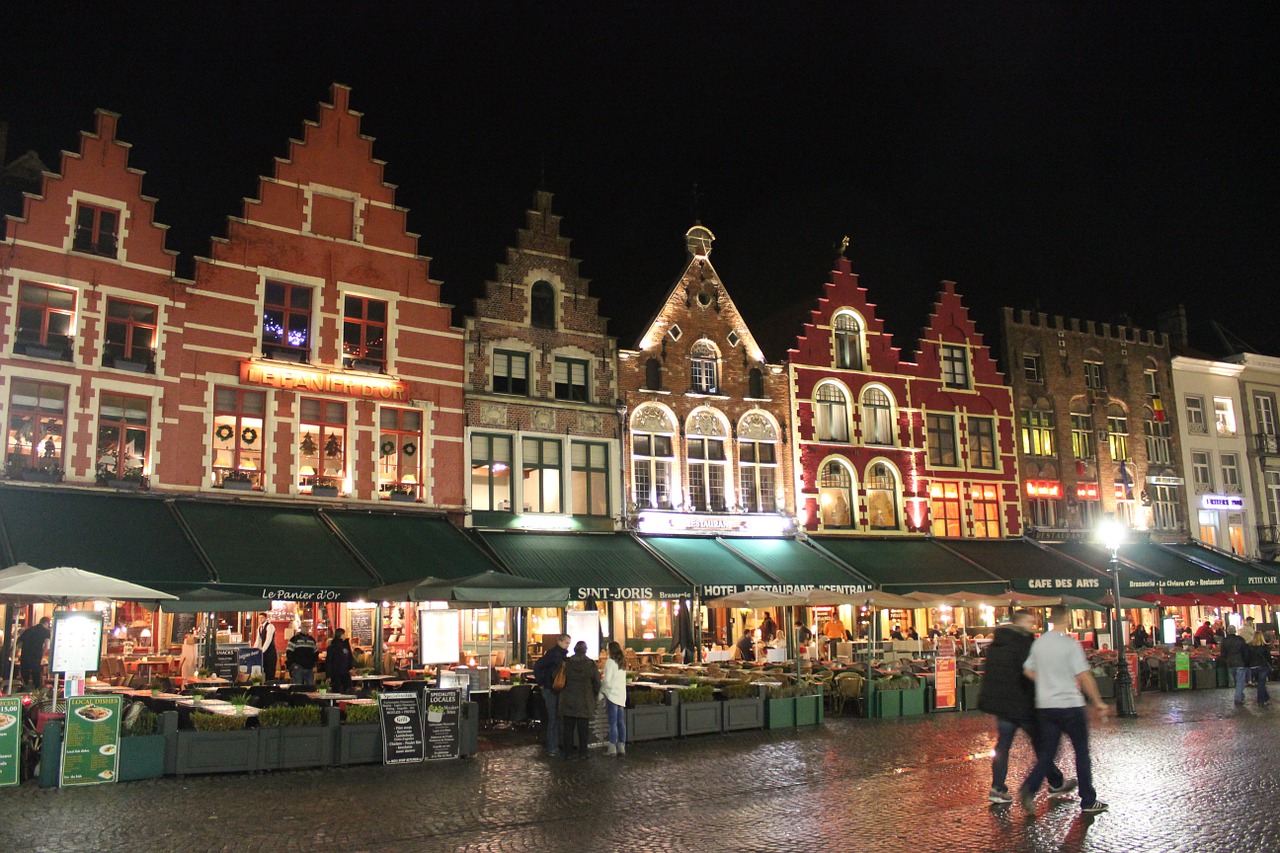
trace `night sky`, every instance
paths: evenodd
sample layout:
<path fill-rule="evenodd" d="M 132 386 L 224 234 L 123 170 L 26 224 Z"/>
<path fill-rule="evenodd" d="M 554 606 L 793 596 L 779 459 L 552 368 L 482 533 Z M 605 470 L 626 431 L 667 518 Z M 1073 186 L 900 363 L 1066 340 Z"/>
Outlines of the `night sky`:
<path fill-rule="evenodd" d="M 485 3 L 327 4 L 197 3 L 197 11 L 171 12 L 178 4 L 11 5 L 0 54 L 0 118 L 10 123 L 8 160 L 34 148 L 53 171 L 100 106 L 122 114 L 119 137 L 133 144 L 132 156 L 187 271 L 258 184 L 336 81 L 346 83 L 401 203 L 448 301 L 466 310 L 515 234 L 540 183 L 555 193 L 565 232 L 622 345 L 632 345 L 685 263 L 683 234 L 697 216 L 718 235 L 711 259 L 748 321 L 776 359 L 798 312 L 820 294 L 841 235 L 850 235 L 849 257 L 899 344 L 910 347 L 942 279 L 955 280 L 992 344 L 1001 305 L 1150 326 L 1165 307 L 1185 302 L 1199 346 L 1220 348 L 1207 322 L 1214 318 L 1257 351 L 1280 352 L 1275 281 L 1280 280 L 1276 17 L 1275 4 L 815 3 Z"/>

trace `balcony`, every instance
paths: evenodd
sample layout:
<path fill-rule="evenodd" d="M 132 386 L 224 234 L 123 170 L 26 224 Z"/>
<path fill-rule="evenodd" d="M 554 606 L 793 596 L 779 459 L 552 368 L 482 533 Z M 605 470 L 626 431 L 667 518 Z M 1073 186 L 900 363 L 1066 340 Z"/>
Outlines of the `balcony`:
<path fill-rule="evenodd" d="M 1260 434 L 1255 436 L 1255 449 L 1259 454 L 1270 455 L 1280 455 L 1280 437 L 1273 434 Z"/>
<path fill-rule="evenodd" d="M 1280 551 L 1280 542 L 1278 542 L 1278 528 L 1274 525 L 1257 525 L 1258 539 L 1261 555 L 1264 560 L 1273 560 Z"/>

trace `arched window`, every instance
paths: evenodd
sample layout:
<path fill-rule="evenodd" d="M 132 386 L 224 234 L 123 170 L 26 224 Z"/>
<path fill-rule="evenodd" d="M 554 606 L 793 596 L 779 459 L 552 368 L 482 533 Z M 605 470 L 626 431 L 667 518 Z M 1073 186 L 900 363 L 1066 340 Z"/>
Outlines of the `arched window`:
<path fill-rule="evenodd" d="M 693 413 L 687 424 L 688 506 L 695 511 L 723 511 L 727 508 L 726 485 L 728 462 L 726 451 L 726 430 L 724 425 L 709 409 Z"/>
<path fill-rule="evenodd" d="M 718 353 L 713 345 L 708 341 L 702 340 L 695 343 L 690 351 L 690 365 L 691 391 L 698 393 L 715 394 L 718 390 L 717 361 Z"/>
<path fill-rule="evenodd" d="M 763 374 L 759 368 L 752 368 L 749 374 L 749 383 L 748 396 L 757 399 L 765 398 Z"/>
<path fill-rule="evenodd" d="M 646 363 L 646 373 L 645 388 L 648 390 L 660 390 L 661 386 L 661 364 L 658 358 L 654 357 L 648 359 Z"/>
<path fill-rule="evenodd" d="M 892 423 L 892 400 L 881 388 L 869 387 L 863 393 L 862 400 L 863 442 L 867 444 L 882 445 L 894 445 Z"/>
<path fill-rule="evenodd" d="M 847 399 L 842 389 L 834 384 L 826 383 L 819 387 L 814 401 L 816 420 L 815 427 L 816 439 L 820 441 L 834 441 L 845 442 L 849 441 L 848 410 Z"/>
<path fill-rule="evenodd" d="M 633 490 L 637 506 L 642 509 L 654 508 L 667 509 L 671 508 L 672 482 L 672 472 L 674 465 L 673 437 L 676 431 L 674 423 L 662 408 L 650 405 L 638 407 L 632 418 Z"/>
<path fill-rule="evenodd" d="M 741 503 L 747 512 L 774 512 L 777 508 L 777 445 L 778 433 L 773 423 L 757 411 L 744 416 L 739 423 L 738 429 L 740 468 L 740 487 Z"/>
<path fill-rule="evenodd" d="M 555 291 L 551 284 L 545 281 L 538 281 L 532 286 L 531 291 L 530 323 L 533 327 L 548 329 L 554 329 L 556 324 L 555 305 Z"/>
<path fill-rule="evenodd" d="M 899 528 L 898 495 L 897 478 L 893 469 L 887 463 L 877 462 L 868 469 L 866 482 L 867 498 L 867 519 L 871 530 L 894 530 Z"/>
<path fill-rule="evenodd" d="M 836 368 L 855 369 L 859 370 L 863 368 L 862 351 L 862 329 L 857 317 L 850 313 L 845 312 L 836 316 L 833 324 L 835 345 Z"/>
<path fill-rule="evenodd" d="M 839 462 L 832 460 L 825 463 L 819 475 L 819 505 L 820 525 L 825 528 L 852 528 L 854 523 L 852 479 L 849 469 Z"/>

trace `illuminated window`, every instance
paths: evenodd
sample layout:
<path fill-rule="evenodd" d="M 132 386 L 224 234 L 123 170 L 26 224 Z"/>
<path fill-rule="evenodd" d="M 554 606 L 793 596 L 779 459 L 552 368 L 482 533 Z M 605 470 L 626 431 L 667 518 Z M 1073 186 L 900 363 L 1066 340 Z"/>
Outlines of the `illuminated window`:
<path fill-rule="evenodd" d="M 970 382 L 966 346 L 941 345 L 941 356 L 942 378 L 944 386 L 949 388 L 966 389 L 970 387 Z"/>
<path fill-rule="evenodd" d="M 74 327 L 76 300 L 76 291 L 25 282 L 19 284 L 18 299 L 18 319 L 15 337 L 15 353 L 60 360 L 72 360 L 71 332 Z"/>
<path fill-rule="evenodd" d="M 993 469 L 997 467 L 997 457 L 995 435 L 995 423 L 993 419 L 989 418 L 970 417 L 968 423 L 968 441 L 969 453 L 971 468 Z"/>
<path fill-rule="evenodd" d="M 511 511 L 511 482 L 512 438 L 506 435 L 473 434 L 471 441 L 471 507 L 473 511 Z"/>
<path fill-rule="evenodd" d="M 860 324 L 856 316 L 850 313 L 842 313 L 836 316 L 834 323 L 834 331 L 836 364 L 837 368 L 861 370 L 863 366 L 862 353 L 862 332 Z"/>
<path fill-rule="evenodd" d="M 562 511 L 562 497 L 561 442 L 557 439 L 523 438 L 521 445 L 522 478 L 521 499 L 524 512 L 547 513 L 558 513 Z"/>
<path fill-rule="evenodd" d="M 898 495 L 898 482 L 893 469 L 885 463 L 874 463 L 868 471 L 865 483 L 867 498 L 867 524 L 871 530 L 895 530 L 899 528 Z"/>
<path fill-rule="evenodd" d="M 974 536 L 980 538 L 998 538 L 1000 534 L 1000 513 L 999 486 L 982 484 L 972 486 L 971 494 Z"/>
<path fill-rule="evenodd" d="M 1024 455 L 1035 456 L 1054 456 L 1054 441 L 1056 425 L 1055 414 L 1051 411 L 1036 409 L 1023 409 L 1020 414 L 1022 446 Z"/>
<path fill-rule="evenodd" d="M 529 392 L 529 353 L 500 350 L 495 350 L 493 356 L 493 393 L 527 396 Z"/>
<path fill-rule="evenodd" d="M 582 402 L 588 402 L 588 386 L 589 364 L 586 360 L 556 357 L 554 365 L 555 399 Z"/>
<path fill-rule="evenodd" d="M 893 445 L 892 400 L 885 391 L 876 387 L 870 387 L 863 392 L 862 399 L 863 443 L 888 446 Z"/>
<path fill-rule="evenodd" d="M 777 509 L 776 500 L 776 478 L 777 474 L 776 453 L 776 441 L 755 441 L 743 440 L 739 442 L 740 462 L 741 498 L 747 512 L 771 512 Z"/>
<path fill-rule="evenodd" d="M 300 421 L 298 429 L 298 456 L 299 486 L 305 492 L 315 493 L 315 489 L 337 488 L 340 495 L 344 489 L 347 472 L 345 457 L 347 426 L 347 407 L 345 403 L 302 397 L 300 408 Z"/>
<path fill-rule="evenodd" d="M 1215 419 L 1218 436 L 1236 436 L 1236 423 L 1233 399 L 1225 397 L 1214 397 L 1214 403 Z"/>
<path fill-rule="evenodd" d="M 1166 421 L 1158 421 L 1151 417 L 1146 417 L 1145 422 L 1146 436 L 1145 436 L 1148 459 L 1149 464 L 1172 464 L 1172 453 L 1171 424 Z M 1145 410 L 1144 415 L 1151 415 L 1150 410 Z"/>
<path fill-rule="evenodd" d="M 212 441 L 213 455 L 212 473 L 215 485 L 223 486 L 229 477 L 231 482 L 250 483 L 252 488 L 260 488 L 262 484 L 266 437 L 265 422 L 266 392 L 219 386 L 215 391 L 214 408 L 214 425 Z"/>
<path fill-rule="evenodd" d="M 655 406 L 640 406 L 631 418 L 633 488 L 634 500 L 639 509 L 659 508 L 670 509 L 672 504 L 674 457 L 673 437 L 676 429 L 666 412 Z"/>
<path fill-rule="evenodd" d="M 99 413 L 96 455 L 96 475 L 101 479 L 138 482 L 145 475 L 148 461 L 150 399 L 141 397 L 103 393 Z"/>
<path fill-rule="evenodd" d="M 726 509 L 725 494 L 725 484 L 727 465 L 724 440 L 720 438 L 700 437 L 689 437 L 688 443 L 689 499 L 690 507 L 696 511 L 722 511 Z"/>
<path fill-rule="evenodd" d="M 551 284 L 545 281 L 537 281 L 532 287 L 530 293 L 531 304 L 530 311 L 530 324 L 536 328 L 551 329 L 556 328 L 555 291 Z"/>
<path fill-rule="evenodd" d="M 574 515 L 609 516 L 609 491 L 608 444 L 574 441 L 571 446 L 573 509 Z"/>
<path fill-rule="evenodd" d="M 698 393 L 714 394 L 718 392 L 717 375 L 717 362 L 718 354 L 712 345 L 705 341 L 696 342 L 690 352 L 691 391 Z"/>
<path fill-rule="evenodd" d="M 397 494 L 417 498 L 421 496 L 422 481 L 423 415 L 419 410 L 382 407 L 379 413 L 380 430 L 379 434 L 378 467 L 379 489 L 381 494 L 389 498 Z"/>
<path fill-rule="evenodd" d="M 926 418 L 928 453 L 929 464 L 937 466 L 953 466 L 957 465 L 955 426 L 955 417 L 950 415 L 930 414 Z"/>
<path fill-rule="evenodd" d="M 6 448 L 6 459 L 11 477 L 20 478 L 22 469 L 36 469 L 49 473 L 63 472 L 63 448 L 66 431 L 68 390 L 67 386 L 25 379 L 16 378 L 11 381 Z"/>
<path fill-rule="evenodd" d="M 1156 485 L 1151 487 L 1150 498 L 1152 502 L 1153 522 L 1153 528 L 1158 530 L 1175 531 L 1182 528 L 1180 503 L 1177 486 L 1167 485 Z"/>
<path fill-rule="evenodd" d="M 847 442 L 849 438 L 848 409 L 847 399 L 843 391 L 836 385 L 828 383 L 820 386 L 817 392 L 814 403 L 816 417 L 815 438 L 820 441 L 830 441 Z"/>
<path fill-rule="evenodd" d="M 148 373 L 154 373 L 154 352 L 157 330 L 157 311 L 156 306 L 113 298 L 108 300 L 103 353 L 103 365 L 125 367 L 130 366 Z"/>
<path fill-rule="evenodd" d="M 309 362 L 311 340 L 312 288 L 285 282 L 267 281 L 264 306 L 262 342 L 264 356 L 298 362 Z"/>
<path fill-rule="evenodd" d="M 1094 458 L 1095 453 L 1094 448 L 1093 419 L 1091 414 L 1082 414 L 1073 412 L 1071 416 L 1072 434 L 1072 449 L 1074 458 L 1078 460 L 1089 460 Z"/>
<path fill-rule="evenodd" d="M 1107 419 L 1109 448 L 1112 460 L 1128 460 L 1128 424 L 1127 413 L 1117 404 L 1113 404 L 1108 407 Z"/>
<path fill-rule="evenodd" d="M 349 369 L 353 368 L 385 373 L 388 329 L 387 322 L 387 302 L 380 300 L 348 294 L 344 299 L 343 344 L 343 367 Z"/>
<path fill-rule="evenodd" d="M 825 528 L 851 528 L 854 524 L 855 513 L 852 488 L 852 477 L 847 467 L 832 459 L 824 464 L 819 477 L 819 518 L 821 526 Z"/>
<path fill-rule="evenodd" d="M 76 208 L 75 228 L 72 247 L 75 251 L 88 253 L 110 258 L 117 258 L 117 233 L 119 214 L 118 210 L 80 202 Z"/>
<path fill-rule="evenodd" d="M 955 483 L 935 483 L 930 486 L 932 529 L 933 535 L 941 537 L 961 537 L 961 502 L 959 485 Z"/>

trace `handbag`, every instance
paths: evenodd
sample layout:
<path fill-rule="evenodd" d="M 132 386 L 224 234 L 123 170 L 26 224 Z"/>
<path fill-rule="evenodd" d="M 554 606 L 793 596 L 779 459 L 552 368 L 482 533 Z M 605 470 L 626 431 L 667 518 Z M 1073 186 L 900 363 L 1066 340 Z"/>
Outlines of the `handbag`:
<path fill-rule="evenodd" d="M 562 662 L 551 684 L 552 691 L 558 693 L 564 689 L 566 682 L 566 676 L 567 662 Z"/>

